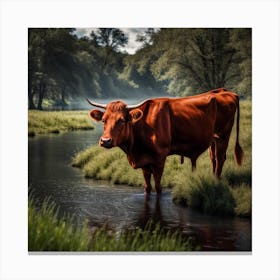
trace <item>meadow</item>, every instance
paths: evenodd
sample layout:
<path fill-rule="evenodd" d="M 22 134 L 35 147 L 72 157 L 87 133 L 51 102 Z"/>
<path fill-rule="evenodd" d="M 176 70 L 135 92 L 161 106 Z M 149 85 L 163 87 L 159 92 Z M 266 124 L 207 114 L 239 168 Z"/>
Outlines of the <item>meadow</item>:
<path fill-rule="evenodd" d="M 244 152 L 244 159 L 241 167 L 236 164 L 234 157 L 234 149 L 236 130 L 234 125 L 231 135 L 229 146 L 227 152 L 227 159 L 224 166 L 221 180 L 218 180 L 212 175 L 211 164 L 207 151 L 200 156 L 197 162 L 197 168 L 195 172 L 191 172 L 191 165 L 189 160 L 185 160 L 185 164 L 180 164 L 180 156 L 169 156 L 167 159 L 162 179 L 162 186 L 165 188 L 171 188 L 173 200 L 177 203 L 196 209 L 205 213 L 220 215 L 232 215 L 246 217 L 251 217 L 252 181 L 252 106 L 251 101 L 241 101 L 240 106 L 240 143 Z M 97 179 L 108 180 L 115 184 L 126 184 L 137 187 L 143 186 L 144 181 L 141 170 L 134 170 L 128 163 L 125 154 L 118 148 L 107 150 L 96 145 L 78 153 L 73 159 L 73 166 L 78 167 L 82 169 L 85 177 Z"/>
<path fill-rule="evenodd" d="M 89 130 L 94 128 L 92 122 L 88 116 L 88 111 L 48 111 L 28 110 L 28 136 L 35 136 L 36 134 L 53 133 L 58 133 L 67 131 L 80 130 Z"/>
<path fill-rule="evenodd" d="M 185 239 L 179 232 L 164 231 L 159 224 L 154 225 L 150 221 L 144 229 L 135 228 L 121 232 L 117 232 L 113 230 L 109 230 L 105 227 L 91 230 L 86 220 L 81 227 L 76 227 L 73 217 L 59 214 L 59 208 L 49 199 L 45 199 L 40 207 L 35 206 L 38 204 L 32 197 L 29 197 L 28 210 L 28 251 L 58 251 L 85 252 L 90 251 L 95 252 L 102 251 L 117 252 L 147 251 L 151 252 L 162 251 L 185 251 L 198 250 L 200 247 L 194 246 L 192 238 Z"/>

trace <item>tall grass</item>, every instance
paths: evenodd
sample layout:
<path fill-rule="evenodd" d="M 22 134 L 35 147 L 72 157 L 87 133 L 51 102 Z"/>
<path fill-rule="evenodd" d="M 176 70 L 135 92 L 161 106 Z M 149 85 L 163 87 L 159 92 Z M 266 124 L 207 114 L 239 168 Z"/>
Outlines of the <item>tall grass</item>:
<path fill-rule="evenodd" d="M 33 198 L 29 198 L 28 211 L 28 250 L 31 251 L 87 251 L 91 242 L 91 238 L 88 232 L 86 223 L 83 224 L 82 228 L 76 228 L 71 217 L 64 216 L 59 218 L 59 210 L 54 203 L 47 198 L 39 209 L 35 206 L 35 202 Z"/>
<path fill-rule="evenodd" d="M 28 213 L 28 251 L 108 251 L 112 252 L 116 251 L 120 252 L 137 251 L 184 251 L 197 250 L 198 248 L 193 245 L 192 239 L 185 239 L 178 231 L 172 232 L 161 229 L 159 224 L 155 225 L 148 223 L 145 229 L 136 228 L 119 233 L 109 230 L 105 227 L 91 231 L 86 220 L 83 224 L 81 228 L 76 227 L 72 217 L 64 215 L 59 217 L 58 213 L 59 211 L 55 204 L 48 199 L 45 200 L 40 208 L 36 208 L 34 198 L 29 198 Z"/>
<path fill-rule="evenodd" d="M 127 230 L 123 232 L 119 235 L 115 234 L 113 235 L 104 229 L 97 230 L 93 236 L 93 240 L 92 247 L 93 251 L 113 251 L 124 252 L 135 251 L 146 252 L 169 251 L 177 252 L 180 251 L 187 251 L 198 250 L 199 248 L 198 246 L 194 246 L 193 242 L 191 238 L 185 239 L 179 231 L 172 232 L 163 230 L 158 223 L 154 226 L 150 223 L 148 223 L 143 231 L 141 228 L 135 228 L 131 230 Z"/>
<path fill-rule="evenodd" d="M 93 129 L 93 125 L 88 116 L 88 111 L 53 111 L 49 112 L 45 111 L 41 111 L 29 110 L 28 113 L 28 136 L 35 136 L 36 134 L 51 133 L 58 133 L 62 131 L 84 130 Z"/>
<path fill-rule="evenodd" d="M 240 143 L 244 152 L 244 159 L 241 167 L 237 166 L 234 157 L 234 150 L 236 129 L 234 124 L 227 152 L 227 159 L 224 166 L 221 181 L 216 180 L 212 173 L 211 163 L 207 151 L 200 156 L 197 162 L 197 171 L 191 172 L 190 160 L 185 160 L 185 164 L 180 164 L 180 156 L 171 156 L 167 158 L 162 179 L 162 186 L 172 188 L 172 193 L 174 201 L 199 209 L 204 212 L 213 214 L 236 215 L 250 217 L 251 213 L 251 189 L 252 165 L 251 114 L 251 101 L 244 101 L 240 103 L 241 110 L 240 121 Z M 135 170 L 130 167 L 127 161 L 126 156 L 120 149 L 116 148 L 109 150 L 97 146 L 93 146 L 77 154 L 73 160 L 73 166 L 82 168 L 85 176 L 96 179 L 110 180 L 114 183 L 127 184 L 135 186 L 142 186 L 144 182 L 141 170 Z"/>
<path fill-rule="evenodd" d="M 235 203 L 229 187 L 226 181 L 217 179 L 212 176 L 207 176 L 203 175 L 201 176 L 190 176 L 188 182 L 183 187 L 181 186 L 176 188 L 173 194 L 177 201 L 181 202 L 193 208 L 201 210 L 203 212 L 211 214 L 217 214 L 230 215 L 234 214 L 234 209 Z"/>

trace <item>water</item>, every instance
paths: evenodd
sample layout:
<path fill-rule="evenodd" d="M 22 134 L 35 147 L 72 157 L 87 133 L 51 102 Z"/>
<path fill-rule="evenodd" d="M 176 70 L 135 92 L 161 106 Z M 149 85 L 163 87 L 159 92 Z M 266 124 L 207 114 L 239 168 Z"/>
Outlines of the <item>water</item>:
<path fill-rule="evenodd" d="M 159 199 L 154 193 L 147 199 L 143 194 L 143 189 L 135 188 L 123 185 L 113 185 L 106 181 L 97 181 L 90 179 L 85 179 L 80 169 L 71 167 L 71 160 L 75 153 L 97 142 L 102 132 L 102 127 L 98 126 L 94 131 L 71 132 L 58 135 L 47 135 L 37 136 L 28 140 L 28 160 L 29 184 L 38 200 L 42 201 L 45 197 L 49 197 L 59 205 L 62 212 L 69 213 L 74 216 L 79 225 L 86 217 L 92 227 L 101 226 L 105 224 L 117 230 L 127 229 L 136 226 L 143 227 L 151 217 L 155 222 L 160 222 L 161 226 L 167 229 L 180 229 L 184 235 L 194 237 L 201 246 L 202 251 L 251 251 L 251 223 L 248 219 L 212 217 L 172 203 L 171 192 L 165 190 Z"/>

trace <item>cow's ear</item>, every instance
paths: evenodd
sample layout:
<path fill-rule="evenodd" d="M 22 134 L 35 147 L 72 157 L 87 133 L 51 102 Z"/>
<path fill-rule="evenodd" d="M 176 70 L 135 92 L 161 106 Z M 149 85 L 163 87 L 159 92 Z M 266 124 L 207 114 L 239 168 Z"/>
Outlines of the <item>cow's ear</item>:
<path fill-rule="evenodd" d="M 129 112 L 132 122 L 132 123 L 136 123 L 138 121 L 143 117 L 143 113 L 142 110 L 138 109 L 135 109 Z"/>
<path fill-rule="evenodd" d="M 90 113 L 90 117 L 96 121 L 101 121 L 103 116 L 104 112 L 97 110 L 92 110 Z"/>

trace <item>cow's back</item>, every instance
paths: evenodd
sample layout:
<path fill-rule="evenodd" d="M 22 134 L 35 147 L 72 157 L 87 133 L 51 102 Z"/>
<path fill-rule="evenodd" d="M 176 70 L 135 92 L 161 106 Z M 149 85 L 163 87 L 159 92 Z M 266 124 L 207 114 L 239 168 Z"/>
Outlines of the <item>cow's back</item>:
<path fill-rule="evenodd" d="M 228 135 L 227 134 L 231 132 L 232 127 L 234 120 L 235 113 L 237 109 L 238 105 L 239 99 L 238 95 L 224 88 L 219 88 L 210 91 L 189 97 L 187 97 L 193 100 L 194 99 L 200 99 L 204 98 L 208 96 L 213 96 L 216 98 L 217 104 L 217 112 L 215 126 L 215 134 L 221 138 L 228 137 Z"/>
<path fill-rule="evenodd" d="M 171 99 L 169 104 L 170 108 L 171 130 L 172 139 L 171 143 L 170 154 L 178 154 L 190 157 L 194 154 L 200 155 L 205 150 L 206 150 L 213 137 L 216 114 L 217 109 L 216 104 L 216 100 L 214 96 L 203 96 L 205 97 L 192 99 L 188 98 Z"/>
<path fill-rule="evenodd" d="M 235 112 L 236 112 L 238 106 L 239 100 L 239 99 L 238 95 L 224 88 L 220 88 L 201 94 L 204 95 L 214 95 L 217 101 L 217 114 L 215 126 L 215 134 L 220 137 L 223 138 L 228 138 L 232 128 L 234 121 Z"/>

